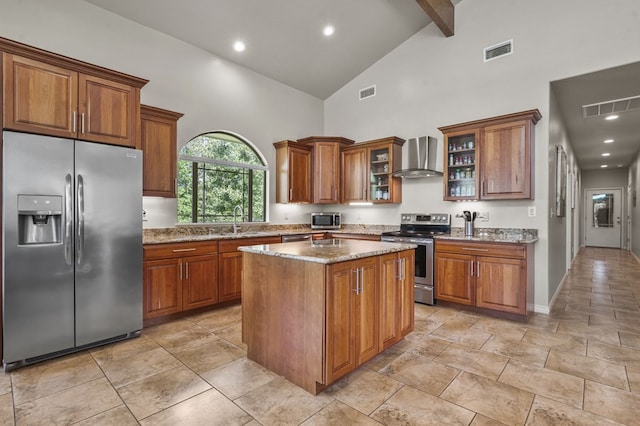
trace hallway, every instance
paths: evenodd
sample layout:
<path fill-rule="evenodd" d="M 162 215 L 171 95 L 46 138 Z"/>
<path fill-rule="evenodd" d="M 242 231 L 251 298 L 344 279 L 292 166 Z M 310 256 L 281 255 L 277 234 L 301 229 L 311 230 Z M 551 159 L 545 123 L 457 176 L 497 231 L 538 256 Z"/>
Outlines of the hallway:
<path fill-rule="evenodd" d="M 637 424 L 640 417 L 640 264 L 628 252 L 614 249 L 582 248 L 549 316 L 535 314 L 527 324 L 502 320 L 442 307 L 416 304 L 416 329 L 406 339 L 350 374 L 319 395 L 311 395 L 246 359 L 246 348 L 240 340 L 240 305 L 200 314 L 144 330 L 141 337 L 0 374 L 0 425 L 39 425 L 62 424 L 101 425 L 271 425 L 275 424 L 308 425 L 435 425 L 448 424 L 479 425 Z"/>

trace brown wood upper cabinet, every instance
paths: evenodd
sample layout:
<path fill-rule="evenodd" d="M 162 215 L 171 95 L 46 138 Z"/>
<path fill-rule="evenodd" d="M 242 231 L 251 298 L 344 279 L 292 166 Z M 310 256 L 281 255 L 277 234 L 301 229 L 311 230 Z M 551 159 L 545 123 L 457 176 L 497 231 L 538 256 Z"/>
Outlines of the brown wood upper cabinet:
<path fill-rule="evenodd" d="M 183 114 L 149 106 L 141 105 L 141 130 L 140 149 L 144 151 L 143 162 L 143 196 L 156 196 L 170 198 L 176 198 L 177 125 L 177 121 Z"/>
<path fill-rule="evenodd" d="M 405 141 L 395 136 L 381 139 L 358 143 L 343 149 L 341 159 L 342 181 L 342 203 L 362 202 L 385 203 L 402 203 L 402 193 L 401 178 L 393 177 L 392 173 L 401 168 L 402 158 L 402 146 Z"/>
<path fill-rule="evenodd" d="M 354 143 L 354 141 L 340 137 L 332 137 L 314 136 L 298 140 L 298 142 L 312 147 L 312 157 L 313 171 L 312 188 L 313 198 L 312 202 L 315 204 L 336 204 L 340 203 L 341 197 L 341 187 L 340 183 L 341 179 L 340 158 L 341 149 Z"/>
<path fill-rule="evenodd" d="M 276 203 L 293 203 L 308 204 L 312 202 L 312 191 L 311 187 L 312 177 L 312 147 L 294 141 L 286 140 L 274 144 L 276 151 Z"/>
<path fill-rule="evenodd" d="M 0 49 L 3 53 L 3 127 L 8 129 L 124 146 L 135 147 L 138 135 L 140 89 L 148 81 L 68 58 L 8 40 L 0 38 Z"/>
<path fill-rule="evenodd" d="M 444 157 L 444 200 L 479 199 L 487 200 L 502 199 L 534 199 L 534 127 L 541 117 L 540 111 L 535 109 L 517 113 L 438 128 L 445 136 L 444 145 L 446 153 Z"/>

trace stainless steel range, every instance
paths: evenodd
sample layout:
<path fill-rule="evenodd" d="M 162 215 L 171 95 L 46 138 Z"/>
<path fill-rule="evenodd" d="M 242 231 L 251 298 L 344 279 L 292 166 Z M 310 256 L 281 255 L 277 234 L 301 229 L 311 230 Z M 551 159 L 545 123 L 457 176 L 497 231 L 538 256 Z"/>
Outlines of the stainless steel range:
<path fill-rule="evenodd" d="M 388 242 L 409 242 L 417 245 L 415 260 L 415 302 L 434 305 L 434 269 L 433 265 L 434 249 L 434 235 L 448 234 L 451 232 L 450 215 L 442 213 L 402 213 L 400 231 L 383 233 L 380 240 Z"/>

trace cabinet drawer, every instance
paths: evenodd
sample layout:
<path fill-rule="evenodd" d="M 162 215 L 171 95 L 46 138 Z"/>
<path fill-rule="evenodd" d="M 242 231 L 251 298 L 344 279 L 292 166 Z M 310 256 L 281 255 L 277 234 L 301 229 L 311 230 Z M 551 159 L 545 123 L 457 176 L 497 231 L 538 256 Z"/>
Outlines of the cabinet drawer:
<path fill-rule="evenodd" d="M 489 256 L 522 259 L 526 259 L 526 250 L 525 246 L 520 244 L 496 243 L 483 243 L 451 241 L 440 241 L 436 240 L 435 245 L 435 251 L 480 256 Z"/>
<path fill-rule="evenodd" d="M 167 244 L 150 244 L 144 245 L 144 260 L 173 258 L 218 253 L 218 241 L 203 241 L 201 242 L 169 243 Z"/>
<path fill-rule="evenodd" d="M 220 253 L 225 253 L 230 252 L 237 251 L 238 247 L 242 246 L 246 246 L 264 244 L 276 244 L 281 243 L 281 238 L 278 234 L 277 236 L 258 237 L 250 238 L 244 238 L 225 240 L 219 240 L 219 249 Z"/>

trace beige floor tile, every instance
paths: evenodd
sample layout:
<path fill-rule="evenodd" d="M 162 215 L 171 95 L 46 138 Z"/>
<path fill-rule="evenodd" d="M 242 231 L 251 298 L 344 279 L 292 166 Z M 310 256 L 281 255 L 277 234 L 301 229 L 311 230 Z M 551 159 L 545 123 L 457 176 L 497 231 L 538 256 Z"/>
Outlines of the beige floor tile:
<path fill-rule="evenodd" d="M 200 425 L 204 426 L 213 425 L 238 426 L 243 425 L 252 420 L 251 416 L 245 412 L 240 408 L 215 389 L 210 389 L 148 417 L 139 423 L 143 426 L 166 426 L 183 425 L 196 426 Z"/>
<path fill-rule="evenodd" d="M 475 330 L 467 327 L 465 321 L 450 321 L 452 322 L 447 322 L 430 334 L 433 336 L 450 342 L 455 343 L 471 348 L 478 349 L 491 337 L 491 333 L 479 330 Z"/>
<path fill-rule="evenodd" d="M 619 334 L 621 345 L 622 346 L 635 349 L 640 351 L 640 334 L 628 332 L 629 331 L 620 331 Z"/>
<path fill-rule="evenodd" d="M 545 332 L 535 329 L 529 329 L 522 340 L 524 342 L 546 347 L 551 349 L 578 354 L 585 355 L 587 348 L 587 339 L 582 337 L 578 337 L 566 334 L 558 333 L 551 333 Z"/>
<path fill-rule="evenodd" d="M 536 367 L 513 361 L 510 361 L 498 381 L 538 395 L 540 395 L 582 409 L 584 383 L 584 379 L 574 376 L 544 368 Z"/>
<path fill-rule="evenodd" d="M 138 422 L 133 415 L 125 405 L 121 405 L 117 407 L 98 414 L 76 424 L 73 426 L 137 426 Z"/>
<path fill-rule="evenodd" d="M 527 330 L 527 326 L 515 324 L 514 322 L 489 318 L 480 318 L 471 328 L 471 330 L 479 330 L 504 338 L 515 340 L 521 340 Z"/>
<path fill-rule="evenodd" d="M 331 386 L 325 391 L 326 395 L 330 396 L 368 415 L 383 403 L 387 399 L 401 388 L 404 385 L 400 382 L 380 373 L 373 372 L 367 369 L 358 369 L 339 380 Z"/>
<path fill-rule="evenodd" d="M 481 350 L 521 361 L 527 363 L 543 367 L 546 361 L 549 352 L 549 348 L 544 347 L 528 343 L 501 337 L 494 335 L 481 347 Z"/>
<path fill-rule="evenodd" d="M 0 370 L 0 395 L 12 392 L 11 376 L 10 374 Z"/>
<path fill-rule="evenodd" d="M 451 343 L 445 340 L 431 336 L 421 332 L 414 332 L 405 337 L 404 341 L 397 344 L 398 348 L 406 352 L 411 352 L 430 358 L 434 358 L 444 351 Z"/>
<path fill-rule="evenodd" d="M 199 314 L 191 316 L 187 318 L 202 327 L 206 328 L 213 332 L 241 322 L 241 304 L 236 305 Z"/>
<path fill-rule="evenodd" d="M 590 341 L 588 346 L 587 355 L 596 358 L 631 367 L 636 369 L 640 369 L 640 351 L 629 348 L 605 344 L 597 341 L 592 342 Z"/>
<path fill-rule="evenodd" d="M 506 357 L 454 344 L 448 347 L 438 356 L 434 360 L 441 363 L 472 373 L 496 380 L 503 370 L 509 359 Z"/>
<path fill-rule="evenodd" d="M 379 423 L 345 404 L 339 401 L 334 401 L 300 425 L 302 426 L 333 426 L 338 425 L 361 426 L 370 426 L 379 425 Z"/>
<path fill-rule="evenodd" d="M 290 424 L 298 424 L 312 416 L 331 403 L 333 399 L 324 393 L 314 396 L 302 389 L 279 377 L 235 400 L 236 404 L 263 425 Z"/>
<path fill-rule="evenodd" d="M 551 332 L 555 333 L 559 325 L 559 320 L 557 319 L 551 318 L 547 315 L 542 314 L 534 313 L 529 320 L 527 324 L 528 329 L 534 328 L 539 330 Z"/>
<path fill-rule="evenodd" d="M 9 426 L 14 424 L 14 411 L 12 393 L 5 393 L 0 396 L 0 425 L 5 425 Z"/>
<path fill-rule="evenodd" d="M 103 373 L 90 355 L 86 352 L 82 352 L 54 359 L 22 368 L 11 373 L 11 380 L 13 384 L 13 396 L 15 405 L 20 405 L 26 402 L 100 378 L 104 377 Z"/>
<path fill-rule="evenodd" d="M 205 373 L 201 374 L 204 379 L 232 400 L 237 398 L 264 385 L 278 377 L 277 375 L 245 357 L 243 357 L 220 367 Z"/>
<path fill-rule="evenodd" d="M 105 378 L 99 378 L 38 399 L 15 406 L 17 425 L 33 425 L 72 424 L 86 419 L 122 404 L 121 400 L 116 392 Z"/>
<path fill-rule="evenodd" d="M 635 394 L 590 381 L 587 381 L 585 385 L 584 410 L 613 420 L 626 425 L 638 424 L 638 420 L 640 417 L 640 395 Z"/>
<path fill-rule="evenodd" d="M 442 392 L 460 372 L 458 369 L 433 361 L 428 358 L 412 353 L 406 353 L 399 357 L 388 366 L 380 371 L 382 373 L 398 381 L 435 396 L 439 396 Z"/>
<path fill-rule="evenodd" d="M 558 333 L 567 334 L 587 339 L 591 341 L 599 340 L 603 342 L 615 345 L 620 345 L 618 334 L 615 330 L 607 328 L 579 323 L 570 323 L 562 320 L 558 328 Z"/>
<path fill-rule="evenodd" d="M 140 420 L 205 391 L 212 387 L 190 370 L 183 366 L 181 366 L 129 384 L 118 389 L 119 394 L 136 418 Z"/>
<path fill-rule="evenodd" d="M 488 417 L 506 424 L 523 424 L 529 411 L 534 395 L 526 391 L 473 374 L 467 373 L 461 373 L 442 394 L 441 398 Z"/>
<path fill-rule="evenodd" d="M 505 424 L 501 422 L 495 420 L 484 416 L 480 414 L 476 414 L 476 415 L 470 425 L 471 426 L 505 426 Z"/>
<path fill-rule="evenodd" d="M 162 348 L 157 348 L 146 352 L 139 353 L 128 358 L 120 360 L 106 361 L 101 366 L 106 375 L 112 383 L 114 387 L 118 388 L 126 385 L 180 366 L 181 364 L 175 357 Z"/>
<path fill-rule="evenodd" d="M 404 340 L 399 343 L 383 352 L 365 363 L 364 366 L 366 368 L 377 372 L 384 368 L 388 365 L 394 360 L 400 356 L 405 352 L 405 347 L 403 345 L 407 342 Z"/>
<path fill-rule="evenodd" d="M 631 368 L 626 366 L 627 373 L 627 377 L 630 385 L 630 390 L 632 393 L 640 395 L 640 369 Z"/>
<path fill-rule="evenodd" d="M 429 334 L 434 331 L 438 328 L 444 324 L 441 322 L 432 320 L 429 316 L 425 318 L 415 318 L 415 326 L 416 330 L 420 330 L 421 333 Z"/>
<path fill-rule="evenodd" d="M 143 333 L 140 337 L 119 342 L 114 343 L 109 345 L 93 349 L 90 352 L 93 357 L 99 365 L 101 365 L 109 361 L 119 361 L 144 352 L 161 347 L 157 343 L 143 332 Z"/>
<path fill-rule="evenodd" d="M 574 407 L 537 395 L 534 400 L 531 410 L 526 422 L 526 426 L 544 426 L 567 425 L 596 426 L 618 425 L 618 423 L 603 417 L 577 409 Z"/>
<path fill-rule="evenodd" d="M 565 311 L 570 312 L 578 312 L 590 314 L 595 314 L 608 317 L 615 318 L 615 312 L 612 307 L 594 306 L 577 303 L 568 302 L 565 307 Z"/>
<path fill-rule="evenodd" d="M 241 323 L 236 323 L 238 324 L 231 325 L 216 331 L 216 335 L 217 335 L 246 351 L 246 345 L 242 341 L 242 327 Z"/>
<path fill-rule="evenodd" d="M 245 356 L 246 352 L 242 349 L 221 338 L 217 338 L 212 342 L 176 353 L 174 356 L 197 373 L 203 373 L 209 371 L 229 362 Z"/>
<path fill-rule="evenodd" d="M 372 418 L 386 425 L 419 425 L 423 426 L 460 425 L 468 425 L 472 420 L 475 413 L 462 407 L 407 386 L 406 385 L 371 414 Z"/>
<path fill-rule="evenodd" d="M 166 350 L 172 353 L 175 353 L 194 348 L 215 341 L 218 337 L 207 329 L 192 324 L 192 328 L 185 330 L 181 330 L 169 333 L 157 334 L 152 335 L 151 337 Z"/>
<path fill-rule="evenodd" d="M 545 368 L 572 375 L 624 390 L 629 390 L 629 385 L 626 372 L 624 366 L 590 357 L 551 350 Z"/>

